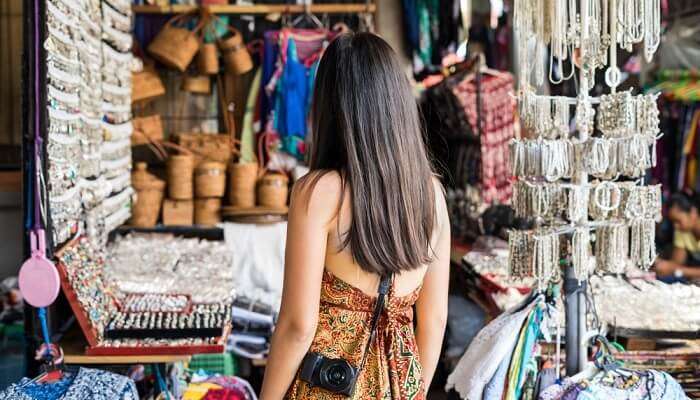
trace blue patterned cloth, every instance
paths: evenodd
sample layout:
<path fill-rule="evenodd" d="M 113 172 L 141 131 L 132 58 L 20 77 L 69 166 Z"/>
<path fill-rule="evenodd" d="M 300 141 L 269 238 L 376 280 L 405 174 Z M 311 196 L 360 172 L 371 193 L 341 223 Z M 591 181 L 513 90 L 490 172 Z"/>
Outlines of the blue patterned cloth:
<path fill-rule="evenodd" d="M 133 381 L 125 376 L 105 371 L 85 368 L 80 368 L 76 374 L 68 376 L 64 379 L 53 383 L 36 383 L 27 378 L 23 378 L 17 383 L 11 385 L 0 393 L 0 399 L 7 400 L 138 400 L 139 396 Z"/>

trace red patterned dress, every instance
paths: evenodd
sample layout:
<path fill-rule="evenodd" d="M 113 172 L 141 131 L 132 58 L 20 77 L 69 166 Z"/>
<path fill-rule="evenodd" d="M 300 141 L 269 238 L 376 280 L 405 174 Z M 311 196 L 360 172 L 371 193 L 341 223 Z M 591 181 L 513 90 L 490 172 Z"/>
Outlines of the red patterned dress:
<path fill-rule="evenodd" d="M 371 344 L 366 364 L 358 378 L 353 399 L 394 400 L 425 400 L 425 392 L 421 376 L 421 368 L 413 326 L 413 305 L 418 297 L 419 289 L 406 296 L 395 297 L 392 283 L 386 307 L 379 320 L 377 334 Z M 370 325 L 375 303 L 375 297 L 370 296 L 328 272 L 324 272 L 321 294 L 318 328 L 310 350 L 332 358 L 343 358 L 356 367 L 360 364 L 364 347 L 370 334 Z M 307 400 L 339 400 L 347 398 L 316 387 L 311 388 L 297 377 L 288 391 L 286 399 Z"/>

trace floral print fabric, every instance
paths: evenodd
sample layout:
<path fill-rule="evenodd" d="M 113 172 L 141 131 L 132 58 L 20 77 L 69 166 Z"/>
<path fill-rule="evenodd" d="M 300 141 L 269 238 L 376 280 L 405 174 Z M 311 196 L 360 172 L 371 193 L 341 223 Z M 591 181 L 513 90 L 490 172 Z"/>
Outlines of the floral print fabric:
<path fill-rule="evenodd" d="M 370 346 L 365 367 L 360 373 L 357 380 L 353 399 L 400 400 L 425 400 L 425 391 L 421 377 L 421 367 L 413 327 L 413 305 L 418 297 L 419 289 L 407 296 L 395 297 L 392 285 L 385 308 L 379 319 L 377 331 Z M 342 358 L 357 367 L 361 362 L 365 347 L 370 335 L 370 326 L 376 299 L 327 272 L 324 272 L 322 285 L 318 327 L 310 351 L 319 353 L 328 358 Z M 297 377 L 288 391 L 286 399 L 293 400 L 338 400 L 348 398 L 317 387 L 311 387 Z"/>
<path fill-rule="evenodd" d="M 68 387 L 59 391 L 55 390 L 58 386 L 65 387 L 65 381 L 41 384 L 33 382 L 27 378 L 23 378 L 20 382 L 11 385 L 0 393 L 0 399 L 9 400 L 138 400 L 139 396 L 133 381 L 127 377 L 106 371 L 85 368 L 80 368 L 70 383 Z"/>

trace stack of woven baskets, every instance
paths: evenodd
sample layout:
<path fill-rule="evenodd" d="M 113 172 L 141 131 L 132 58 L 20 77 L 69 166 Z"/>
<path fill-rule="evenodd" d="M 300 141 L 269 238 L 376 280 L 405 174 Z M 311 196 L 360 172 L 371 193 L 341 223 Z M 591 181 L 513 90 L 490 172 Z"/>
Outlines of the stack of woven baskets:
<path fill-rule="evenodd" d="M 166 183 L 148 172 L 146 163 L 140 162 L 136 164 L 135 170 L 132 174 L 132 184 L 137 194 L 136 201 L 133 207 L 131 221 L 132 225 L 138 227 L 153 227 L 157 223 L 163 198 Z"/>
<path fill-rule="evenodd" d="M 233 163 L 229 165 L 229 188 L 228 199 L 232 209 L 242 212 L 253 210 L 254 208 L 265 209 L 272 211 L 286 211 L 287 200 L 288 196 L 288 186 L 289 182 L 287 176 L 281 173 L 271 172 L 266 173 L 260 176 L 259 169 L 257 163 Z"/>
<path fill-rule="evenodd" d="M 163 224 L 168 225 L 189 225 L 193 224 L 208 226 L 216 225 L 221 219 L 221 204 L 226 188 L 226 163 L 209 159 L 188 151 L 183 147 L 179 154 L 171 155 L 167 162 L 168 197 L 165 201 L 163 207 Z"/>

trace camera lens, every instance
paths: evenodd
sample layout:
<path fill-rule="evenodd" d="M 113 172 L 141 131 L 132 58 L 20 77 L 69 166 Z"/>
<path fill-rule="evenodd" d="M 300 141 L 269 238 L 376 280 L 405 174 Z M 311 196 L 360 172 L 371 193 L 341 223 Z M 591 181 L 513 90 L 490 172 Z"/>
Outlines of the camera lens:
<path fill-rule="evenodd" d="M 328 378 L 329 382 L 336 386 L 340 386 L 345 382 L 346 378 L 346 371 L 340 366 L 336 365 L 328 369 Z"/>
<path fill-rule="evenodd" d="M 353 370 L 347 362 L 343 360 L 333 360 L 324 365 L 321 369 L 320 375 L 322 386 L 335 391 L 342 391 L 348 388 L 352 384 L 353 378 Z"/>

